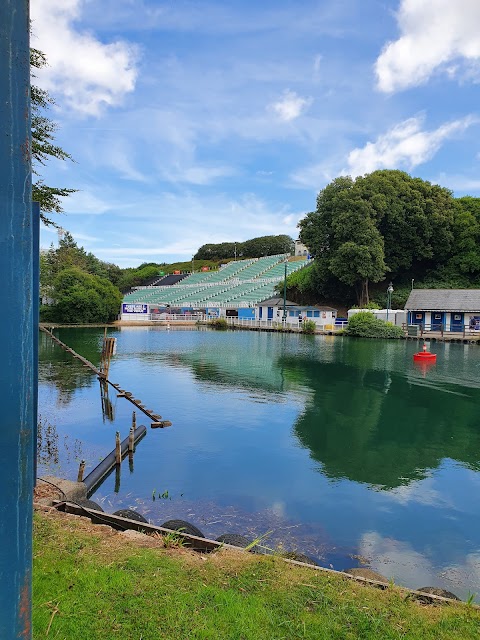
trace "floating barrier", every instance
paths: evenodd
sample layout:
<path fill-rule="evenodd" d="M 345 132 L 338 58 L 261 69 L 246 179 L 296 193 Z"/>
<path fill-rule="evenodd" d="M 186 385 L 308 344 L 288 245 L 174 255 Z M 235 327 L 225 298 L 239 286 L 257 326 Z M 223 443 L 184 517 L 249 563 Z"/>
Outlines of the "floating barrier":
<path fill-rule="evenodd" d="M 87 489 L 87 495 L 92 493 L 94 489 L 98 486 L 115 467 L 117 464 L 117 452 L 115 448 L 85 477 L 83 481 Z M 135 445 L 146 435 L 146 428 L 144 425 L 140 425 L 134 432 L 134 443 Z M 127 453 L 129 449 L 130 434 L 121 442 L 120 449 L 122 459 Z"/>

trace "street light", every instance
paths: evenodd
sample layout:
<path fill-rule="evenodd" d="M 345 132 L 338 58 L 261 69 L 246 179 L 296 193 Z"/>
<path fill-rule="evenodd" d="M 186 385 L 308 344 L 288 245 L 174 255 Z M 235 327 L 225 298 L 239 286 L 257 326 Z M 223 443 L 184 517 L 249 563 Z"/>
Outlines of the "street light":
<path fill-rule="evenodd" d="M 387 289 L 387 308 L 386 319 L 388 322 L 389 310 L 391 306 L 391 302 L 392 294 L 394 290 L 392 283 L 393 282 L 390 282 Z"/>
<path fill-rule="evenodd" d="M 194 272 L 194 256 L 192 256 L 192 275 Z"/>
<path fill-rule="evenodd" d="M 284 301 L 283 308 L 283 322 L 286 323 L 287 314 L 286 311 L 286 298 L 287 278 L 287 261 L 285 261 L 285 265 L 284 284 L 284 294 L 283 299 L 284 297 L 283 303 Z"/>

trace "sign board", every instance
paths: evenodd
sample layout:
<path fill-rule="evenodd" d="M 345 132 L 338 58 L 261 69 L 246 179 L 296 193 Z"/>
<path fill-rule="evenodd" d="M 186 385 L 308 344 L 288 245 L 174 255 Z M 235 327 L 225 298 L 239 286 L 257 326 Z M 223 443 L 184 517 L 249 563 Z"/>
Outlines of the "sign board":
<path fill-rule="evenodd" d="M 126 314 L 127 313 L 148 313 L 148 305 L 146 304 L 139 304 L 123 303 L 122 306 L 122 313 Z"/>

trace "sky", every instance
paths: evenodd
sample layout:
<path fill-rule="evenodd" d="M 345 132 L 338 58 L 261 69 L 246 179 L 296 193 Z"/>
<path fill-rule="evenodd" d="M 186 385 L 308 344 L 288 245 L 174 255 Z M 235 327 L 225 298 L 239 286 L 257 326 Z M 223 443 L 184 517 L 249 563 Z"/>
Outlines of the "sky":
<path fill-rule="evenodd" d="M 105 261 L 127 268 L 146 262 L 188 261 L 202 244 L 243 240 L 267 234 L 298 236 L 297 222 L 315 207 L 317 193 L 338 175 L 358 176 L 379 169 L 399 169 L 452 190 L 455 195 L 480 196 L 480 1 L 474 0 L 178 0 L 31 0 L 32 46 L 44 51 L 50 65 L 37 73 L 35 83 L 49 91 L 56 103 L 48 115 L 58 123 L 57 141 L 76 162 L 51 161 L 41 172 L 46 184 L 79 190 L 64 200 L 65 213 L 54 220 L 73 235 L 78 244 Z M 41 246 L 57 244 L 57 232 L 51 228 L 41 229 Z"/>

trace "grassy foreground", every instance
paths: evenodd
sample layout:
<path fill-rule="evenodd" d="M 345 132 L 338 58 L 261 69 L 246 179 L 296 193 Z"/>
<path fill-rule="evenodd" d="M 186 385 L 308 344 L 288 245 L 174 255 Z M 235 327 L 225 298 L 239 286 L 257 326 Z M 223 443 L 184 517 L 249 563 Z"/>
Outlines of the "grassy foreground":
<path fill-rule="evenodd" d="M 56 513 L 36 513 L 35 518 L 34 555 L 34 639 L 99 640 L 110 638 L 130 640 L 189 639 L 233 640 L 350 639 L 477 639 L 480 631 L 480 611 L 466 605 L 427 606 L 411 600 L 394 588 L 384 591 L 362 585 L 348 579 L 290 565 L 278 558 L 223 551 L 202 555 L 183 549 L 165 549 L 160 541 L 146 539 L 147 548 L 106 527 L 92 525 L 88 520 Z"/>

